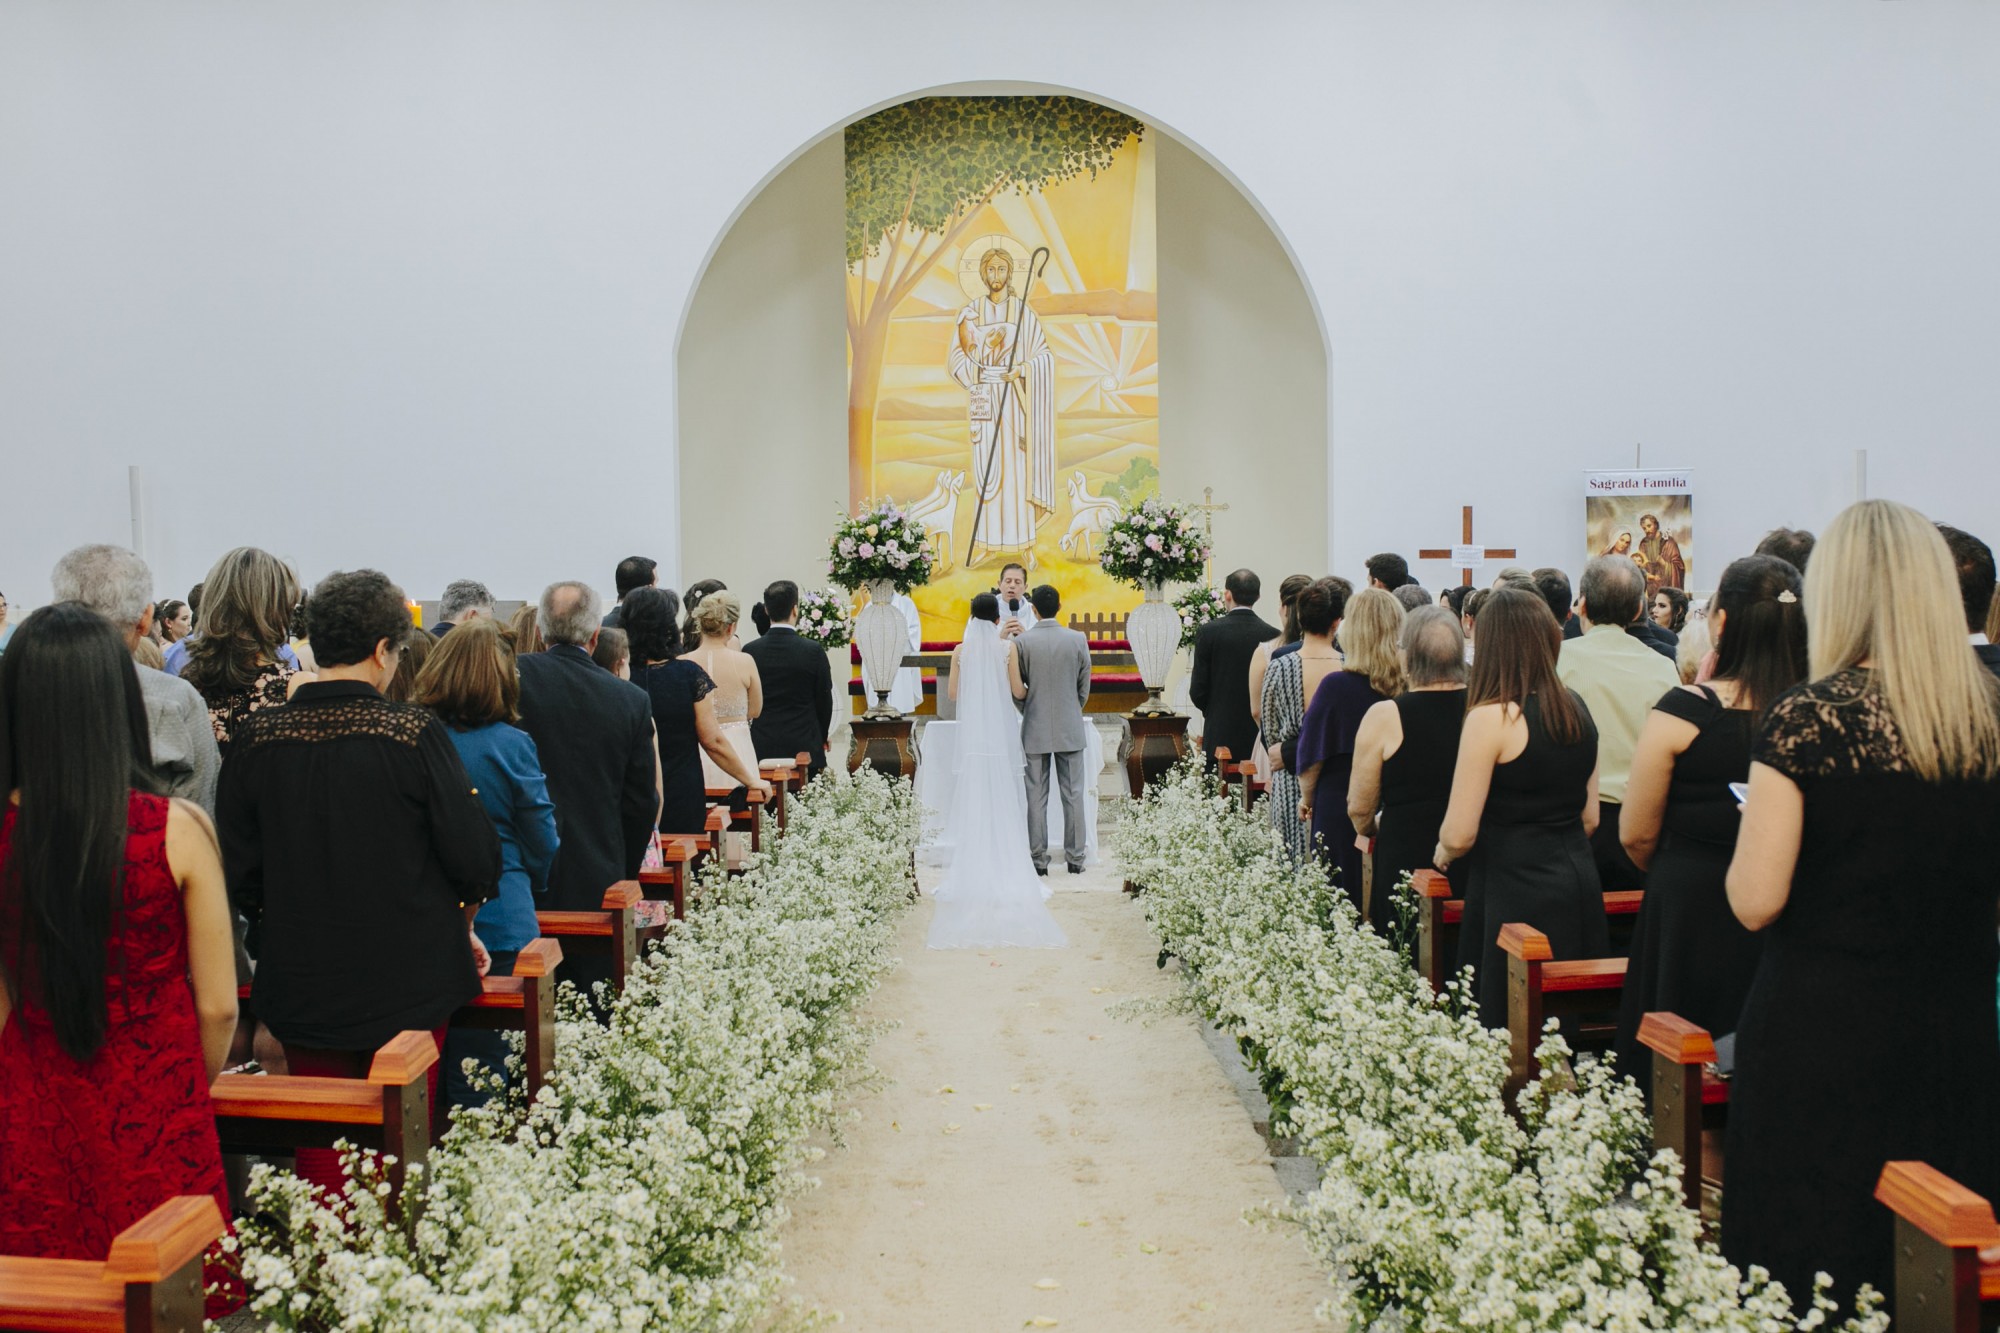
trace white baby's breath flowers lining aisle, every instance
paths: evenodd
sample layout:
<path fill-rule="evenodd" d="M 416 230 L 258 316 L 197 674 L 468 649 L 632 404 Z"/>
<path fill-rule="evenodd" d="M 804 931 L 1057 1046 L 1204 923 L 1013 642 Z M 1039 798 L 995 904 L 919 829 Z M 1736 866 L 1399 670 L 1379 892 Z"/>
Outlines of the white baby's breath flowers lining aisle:
<path fill-rule="evenodd" d="M 709 880 L 686 920 L 639 970 L 604 1028 L 568 1006 L 558 1032 L 556 1077 L 523 1119 L 518 1103 L 463 1115 L 431 1156 L 411 1227 L 387 1220 L 387 1184 L 358 1188 L 329 1209 L 292 1175 L 261 1168 L 253 1188 L 268 1218 L 245 1229 L 241 1250 L 258 1322 L 271 1327 L 401 1333 L 529 1333 L 534 1330 L 708 1330 L 754 1326 L 774 1309 L 783 1287 L 774 1234 L 814 1155 L 812 1139 L 831 1127 L 851 1088 L 868 1079 L 871 1031 L 856 1010 L 890 964 L 889 946 L 907 906 L 918 818 L 910 787 L 865 773 L 854 780 L 817 782 L 792 808 L 789 830 L 748 876 Z"/>
<path fill-rule="evenodd" d="M 1147 913 L 1186 980 L 1184 1003 L 1235 1035 L 1272 1093 L 1273 1109 L 1322 1167 L 1323 1186 L 1290 1215 L 1333 1277 L 1323 1316 L 1359 1329 L 1390 1313 L 1415 1329 L 1806 1329 L 1826 1325 L 1825 1301 L 1805 1292 L 1802 1311 L 1754 1269 L 1747 1280 L 1700 1237 L 1697 1216 L 1681 1202 L 1672 1154 L 1650 1155 L 1650 1133 L 1636 1087 L 1586 1058 L 1571 1079 L 1558 1069 L 1568 1051 L 1553 1034 L 1542 1046 L 1543 1076 L 1524 1093 L 1520 1121 L 1502 1103 L 1508 1040 L 1432 995 L 1405 958 L 1364 927 L 1317 868 L 1294 869 L 1269 825 L 1218 801 L 1211 781 L 1184 768 L 1125 816 L 1117 840 L 1125 875 L 1142 886 Z M 1879 1331 L 1888 1319 L 1874 1311 L 1842 1327 Z"/>

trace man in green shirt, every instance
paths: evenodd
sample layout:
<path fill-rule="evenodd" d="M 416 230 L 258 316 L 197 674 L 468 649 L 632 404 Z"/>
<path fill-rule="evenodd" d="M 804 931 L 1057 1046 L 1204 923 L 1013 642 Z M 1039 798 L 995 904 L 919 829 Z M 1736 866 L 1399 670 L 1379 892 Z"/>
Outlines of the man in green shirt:
<path fill-rule="evenodd" d="M 1624 630 L 1642 615 L 1645 576 L 1627 556 L 1599 556 L 1588 561 L 1582 577 L 1577 613 L 1585 633 L 1563 643 L 1557 666 L 1558 678 L 1585 701 L 1597 729 L 1600 821 L 1591 841 L 1604 891 L 1642 889 L 1645 877 L 1624 853 L 1619 836 L 1619 815 L 1638 737 L 1651 710 L 1665 693 L 1681 684 L 1673 663 Z"/>

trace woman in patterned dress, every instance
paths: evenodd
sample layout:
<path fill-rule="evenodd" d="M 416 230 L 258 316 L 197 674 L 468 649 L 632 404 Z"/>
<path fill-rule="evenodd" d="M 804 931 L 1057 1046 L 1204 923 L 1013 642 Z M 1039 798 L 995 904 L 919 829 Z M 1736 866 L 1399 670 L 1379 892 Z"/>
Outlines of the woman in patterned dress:
<path fill-rule="evenodd" d="M 288 565 L 268 552 L 249 547 L 232 550 L 217 562 L 204 582 L 198 634 L 188 644 L 186 661 L 180 672 L 206 699 L 219 748 L 226 761 L 233 738 L 252 713 L 285 704 L 299 667 L 288 642 L 293 614 L 301 599 L 300 583 Z"/>
<path fill-rule="evenodd" d="M 1300 792 L 1296 769 L 1296 745 L 1309 700 L 1327 675 L 1339 669 L 1340 658 L 1332 640 L 1343 616 L 1350 586 L 1344 579 L 1323 578 L 1300 592 L 1293 606 L 1300 626 L 1299 647 L 1274 659 L 1265 673 L 1260 708 L 1261 737 L 1275 757 L 1268 798 L 1272 821 L 1297 863 L 1303 864 L 1312 856 L 1312 837 L 1309 822 L 1300 815 Z"/>
<path fill-rule="evenodd" d="M 0 1208 L 0 1254 L 101 1261 L 114 1236 L 175 1195 L 209 1194 L 227 1218 L 229 1205 L 209 1095 L 236 1026 L 236 984 L 229 908 L 213 828 L 199 806 L 152 795 L 146 715 L 136 673 L 121 639 L 102 618 L 74 604 L 57 604 L 31 615 L 0 662 L 0 790 L 10 793 L 0 817 Z M 240 1287 L 211 1260 L 211 1317 L 240 1302 Z"/>

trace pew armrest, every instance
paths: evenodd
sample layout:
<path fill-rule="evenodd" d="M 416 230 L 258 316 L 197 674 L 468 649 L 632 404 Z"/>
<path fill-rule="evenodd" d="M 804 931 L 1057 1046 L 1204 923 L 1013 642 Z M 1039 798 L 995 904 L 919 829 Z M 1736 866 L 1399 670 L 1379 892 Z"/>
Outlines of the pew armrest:
<path fill-rule="evenodd" d="M 438 1048 L 430 1033 L 412 1030 L 400 1033 L 375 1053 L 366 1082 L 378 1086 L 410 1084 L 423 1076 L 439 1059 Z"/>
<path fill-rule="evenodd" d="M 1452 889 L 1447 876 L 1434 870 L 1419 870 L 1413 873 L 1412 885 L 1417 897 L 1427 899 L 1451 899 Z"/>
<path fill-rule="evenodd" d="M 1622 988 L 1628 968 L 1628 960 L 1621 958 L 1549 961 L 1542 968 L 1542 988 L 1546 992 L 1618 991 Z"/>
<path fill-rule="evenodd" d="M 1497 942 L 1502 951 L 1512 957 L 1525 962 L 1547 961 L 1552 959 L 1552 950 L 1545 935 L 1525 923 L 1511 922 L 1502 925 L 1498 934 Z"/>
<path fill-rule="evenodd" d="M 1716 1062 L 1717 1055 L 1710 1033 L 1676 1014 L 1665 1012 L 1649 1012 L 1644 1014 L 1637 1035 L 1641 1044 L 1677 1065 L 1706 1065 Z"/>
<path fill-rule="evenodd" d="M 516 959 L 513 975 L 517 977 L 540 977 L 552 975 L 563 958 L 560 942 L 552 938 L 543 937 L 531 941 L 520 950 Z"/>
<path fill-rule="evenodd" d="M 200 1255 L 225 1232 L 224 1221 L 212 1195 L 177 1196 L 161 1204 L 114 1238 L 102 1274 L 106 1284 L 159 1283 Z"/>
<path fill-rule="evenodd" d="M 1984 1249 L 2000 1243 L 2000 1229 L 1989 1201 L 1924 1162 L 1892 1161 L 1885 1164 L 1873 1197 L 1920 1231 L 1947 1247 Z"/>
<path fill-rule="evenodd" d="M 642 888 L 637 880 L 626 880 L 613 884 L 606 892 L 600 908 L 605 911 L 627 910 L 636 906 L 644 897 Z"/>

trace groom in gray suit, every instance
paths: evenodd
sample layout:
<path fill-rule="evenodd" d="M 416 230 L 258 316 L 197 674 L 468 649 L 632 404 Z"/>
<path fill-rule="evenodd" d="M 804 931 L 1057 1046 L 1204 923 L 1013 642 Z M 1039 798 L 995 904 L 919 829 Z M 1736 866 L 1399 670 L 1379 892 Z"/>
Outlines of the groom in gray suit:
<path fill-rule="evenodd" d="M 1042 584 L 1029 593 L 1037 621 L 1015 640 L 1028 696 L 1023 703 L 1022 741 L 1026 759 L 1028 819 L 1031 854 L 1038 874 L 1046 876 L 1049 862 L 1047 822 L 1050 765 L 1053 760 L 1063 809 L 1065 861 L 1071 874 L 1082 874 L 1085 853 L 1084 762 L 1088 733 L 1083 708 L 1090 694 L 1091 668 L 1087 637 L 1057 623 L 1061 597 L 1053 587 Z"/>

